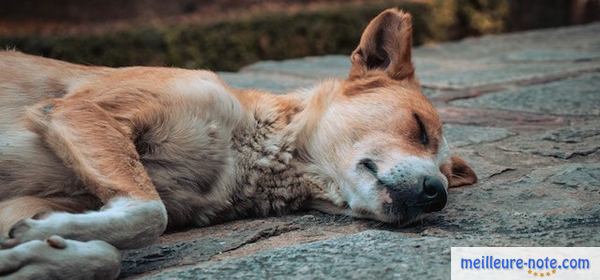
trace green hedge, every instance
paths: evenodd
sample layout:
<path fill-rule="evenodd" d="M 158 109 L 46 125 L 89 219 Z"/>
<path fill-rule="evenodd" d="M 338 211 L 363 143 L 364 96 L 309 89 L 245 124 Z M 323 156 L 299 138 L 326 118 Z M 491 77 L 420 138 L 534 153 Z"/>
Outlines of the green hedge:
<path fill-rule="evenodd" d="M 428 1 L 385 1 L 372 4 L 350 4 L 296 13 L 268 14 L 208 24 L 178 24 L 159 27 L 135 27 L 124 31 L 95 34 L 59 35 L 41 37 L 33 35 L 20 37 L 0 38 L 0 47 L 13 48 L 29 53 L 80 63 L 113 66 L 138 65 L 162 65 L 192 68 L 205 68 L 224 71 L 234 71 L 247 64 L 266 59 L 280 59 L 336 53 L 349 54 L 356 45 L 362 29 L 373 17 L 386 8 L 397 6 L 413 14 L 415 44 L 452 39 L 469 35 L 504 31 L 510 0 L 432 0 Z"/>

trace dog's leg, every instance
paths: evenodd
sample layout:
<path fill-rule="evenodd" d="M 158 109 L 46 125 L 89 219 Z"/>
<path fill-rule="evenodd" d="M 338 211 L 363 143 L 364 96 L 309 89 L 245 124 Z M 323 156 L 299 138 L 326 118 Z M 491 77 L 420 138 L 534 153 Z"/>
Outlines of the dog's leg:
<path fill-rule="evenodd" d="M 0 238 L 8 235 L 8 231 L 14 225 L 21 220 L 33 217 L 40 214 L 58 211 L 67 211 L 71 210 L 67 208 L 52 202 L 46 199 L 28 196 L 24 196 L 0 202 Z"/>
<path fill-rule="evenodd" d="M 167 226 L 167 213 L 163 204 L 140 161 L 132 140 L 131 132 L 127 122 L 118 121 L 107 112 L 95 104 L 84 100 L 68 100 L 60 99 L 49 101 L 30 111 L 30 118 L 34 129 L 64 162 L 68 166 L 72 168 L 90 191 L 104 202 L 105 206 L 100 211 L 77 214 L 65 213 L 54 213 L 41 220 L 25 219 L 13 226 L 9 233 L 10 238 L 22 241 L 43 240 L 53 235 L 57 235 L 70 239 L 82 241 L 99 240 L 105 241 L 118 248 L 135 248 L 148 245 L 158 238 Z"/>
<path fill-rule="evenodd" d="M 120 255 L 117 249 L 104 241 L 93 241 L 83 242 L 71 240 L 66 240 L 57 236 L 52 236 L 45 241 L 35 240 L 20 244 L 12 248 L 3 248 L 9 245 L 0 241 L 0 278 L 7 277 L 11 279 L 113 279 L 118 276 L 120 269 Z"/>
<path fill-rule="evenodd" d="M 142 247 L 150 244 L 157 239 L 166 227 L 166 211 L 161 201 L 147 201 L 124 197 L 119 197 L 110 200 L 108 204 L 99 211 L 94 211 L 78 214 L 62 212 L 51 213 L 43 219 L 24 219 L 15 224 L 9 232 L 9 237 L 20 241 L 41 240 L 53 235 L 59 235 L 66 238 L 83 241 L 96 240 L 103 240 L 121 249 Z"/>
<path fill-rule="evenodd" d="M 118 275 L 120 268 L 120 256 L 117 249 L 108 243 L 101 241 L 82 242 L 73 240 L 65 240 L 57 236 L 50 237 L 46 242 L 34 240 L 19 244 L 19 240 L 14 239 L 2 240 L 7 233 L 0 233 L 0 280 L 6 275 L 10 279 L 113 279 Z M 34 217 L 44 217 L 58 211 L 80 212 L 88 206 L 85 202 L 79 201 L 75 198 L 42 198 L 26 196 L 0 202 L 0 228 L 9 228 L 19 220 Z"/>
<path fill-rule="evenodd" d="M 10 229 L 16 224 L 22 220 L 30 218 L 37 219 L 41 219 L 55 212 L 81 213 L 85 211 L 94 210 L 99 208 L 97 200 L 86 196 L 64 197 L 45 197 L 23 196 L 13 198 L 0 202 L 0 238 L 7 237 Z"/>

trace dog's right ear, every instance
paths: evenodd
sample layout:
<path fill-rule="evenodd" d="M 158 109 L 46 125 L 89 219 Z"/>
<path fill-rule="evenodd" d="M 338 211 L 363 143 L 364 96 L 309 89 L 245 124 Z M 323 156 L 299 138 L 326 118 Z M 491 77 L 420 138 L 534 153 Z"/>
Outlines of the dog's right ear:
<path fill-rule="evenodd" d="M 388 9 L 381 13 L 371 21 L 362 34 L 359 45 L 353 52 L 351 56 L 351 61 L 352 65 L 349 76 L 351 80 L 363 76 L 369 71 L 385 71 L 386 74 L 393 79 L 398 80 L 410 79 L 414 78 L 414 68 L 411 59 L 412 35 L 412 26 L 410 14 L 404 12 L 394 8 Z"/>
<path fill-rule="evenodd" d="M 468 162 L 455 155 L 450 158 L 449 162 L 443 165 L 441 169 L 442 173 L 447 177 L 448 181 L 449 188 L 451 188 L 469 185 L 475 184 L 478 180 L 476 173 L 473 170 L 467 163 Z"/>

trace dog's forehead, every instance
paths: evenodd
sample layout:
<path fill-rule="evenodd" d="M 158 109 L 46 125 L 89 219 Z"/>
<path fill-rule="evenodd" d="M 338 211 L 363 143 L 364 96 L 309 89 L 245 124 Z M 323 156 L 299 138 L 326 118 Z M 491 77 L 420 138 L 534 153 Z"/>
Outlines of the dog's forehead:
<path fill-rule="evenodd" d="M 442 134 L 441 123 L 437 112 L 429 100 L 421 92 L 421 88 L 415 83 L 392 80 L 383 75 L 372 75 L 367 77 L 353 80 L 347 80 L 343 87 L 343 104 L 340 110 L 350 114 L 350 120 L 356 120 L 356 126 L 366 135 L 387 135 L 389 142 L 411 142 L 416 147 L 406 147 L 415 150 L 426 150 L 430 153 L 435 151 L 431 149 L 421 149 L 420 144 L 414 138 L 419 135 L 422 127 L 426 130 L 428 137 L 432 139 L 432 148 L 437 147 Z M 384 134 L 371 134 L 378 131 Z M 336 109 L 336 113 L 341 112 Z"/>
<path fill-rule="evenodd" d="M 398 86 L 394 87 L 389 87 L 372 89 L 368 95 L 365 95 L 365 99 L 371 99 L 368 103 L 377 104 L 377 108 L 371 108 L 379 112 L 378 117 L 389 122 L 388 125 L 399 126 L 404 129 L 412 129 L 416 130 L 420 129 L 419 123 L 422 123 L 428 132 L 435 135 L 441 134 L 441 122 L 437 111 L 428 99 L 417 89 L 407 87 Z"/>
<path fill-rule="evenodd" d="M 379 139 L 375 146 L 387 146 L 386 150 L 427 157 L 434 155 L 436 163 L 445 161 L 447 150 L 442 134 L 442 125 L 437 112 L 429 100 L 420 92 L 420 88 L 403 83 L 374 80 L 359 81 L 347 88 L 353 93 L 346 96 L 352 108 L 354 119 L 361 119 L 363 135 L 371 139 Z M 420 141 L 424 134 L 429 144 L 425 145 Z"/>

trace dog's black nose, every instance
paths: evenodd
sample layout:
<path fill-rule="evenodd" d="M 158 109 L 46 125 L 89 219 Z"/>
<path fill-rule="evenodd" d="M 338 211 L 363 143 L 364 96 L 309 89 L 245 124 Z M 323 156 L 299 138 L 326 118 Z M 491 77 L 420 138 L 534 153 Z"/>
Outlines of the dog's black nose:
<path fill-rule="evenodd" d="M 419 203 L 422 207 L 423 212 L 428 213 L 436 211 L 440 211 L 446 205 L 447 199 L 447 193 L 445 189 L 442 181 L 436 177 L 426 176 L 423 181 L 423 188 Z"/>

